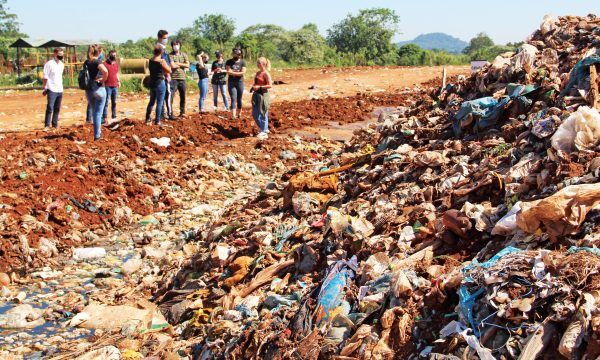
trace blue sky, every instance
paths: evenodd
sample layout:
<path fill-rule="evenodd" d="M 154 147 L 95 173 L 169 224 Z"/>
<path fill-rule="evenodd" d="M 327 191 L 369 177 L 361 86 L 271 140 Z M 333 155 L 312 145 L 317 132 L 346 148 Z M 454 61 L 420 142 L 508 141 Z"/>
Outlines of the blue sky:
<path fill-rule="evenodd" d="M 121 41 L 156 35 L 157 29 L 164 28 L 173 33 L 181 27 L 190 25 L 196 18 L 206 13 L 223 13 L 237 20 L 237 32 L 255 23 L 274 23 L 288 29 L 296 29 L 309 22 L 315 22 L 324 35 L 331 25 L 345 17 L 349 13 L 355 13 L 360 9 L 374 7 L 385 7 L 393 9 L 401 16 L 400 33 L 394 40 L 409 40 L 422 33 L 435 32 L 444 32 L 467 41 L 477 33 L 483 31 L 489 34 L 497 44 L 523 40 L 537 28 L 545 14 L 560 15 L 570 14 L 583 15 L 590 13 L 600 14 L 600 0 L 505 0 L 501 1 L 485 0 L 427 0 L 407 1 L 379 0 L 375 1 L 345 0 L 266 0 L 244 1 L 234 0 L 216 1 L 194 0 L 120 0 L 98 1 L 66 0 L 8 0 L 7 4 L 11 11 L 19 16 L 22 30 L 32 37 L 45 38 L 102 40 Z"/>

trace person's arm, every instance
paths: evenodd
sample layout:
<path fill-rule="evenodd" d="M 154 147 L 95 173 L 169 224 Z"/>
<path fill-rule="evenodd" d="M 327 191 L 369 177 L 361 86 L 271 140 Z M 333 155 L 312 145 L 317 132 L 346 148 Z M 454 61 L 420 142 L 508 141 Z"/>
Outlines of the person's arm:
<path fill-rule="evenodd" d="M 177 64 L 182 68 L 186 69 L 189 68 L 190 62 L 189 64 L 189 60 L 187 56 L 187 55 L 184 54 L 183 56 L 184 58 L 184 62 L 182 63 Z"/>
<path fill-rule="evenodd" d="M 106 81 L 108 77 L 108 70 L 104 64 L 102 62 L 98 67 L 100 74 L 101 72 L 101 76 L 97 81 L 101 83 L 107 82 Z"/>
<path fill-rule="evenodd" d="M 267 71 L 266 73 L 267 79 L 267 85 L 262 85 L 261 88 L 264 89 L 271 89 L 272 87 L 272 80 L 270 75 Z"/>
<path fill-rule="evenodd" d="M 161 65 L 165 74 L 171 74 L 172 71 L 171 68 L 164 59 L 161 59 Z"/>
<path fill-rule="evenodd" d="M 231 67 L 228 67 L 228 71 L 227 72 L 229 75 L 238 76 L 240 77 L 245 75 L 246 71 L 246 67 L 244 66 L 240 69 L 242 70 L 237 72 L 232 70 L 231 71 Z"/>
<path fill-rule="evenodd" d="M 47 62 L 44 66 L 43 71 L 43 80 L 42 78 L 43 88 L 45 90 L 47 90 L 47 82 L 49 74 L 49 69 L 48 64 Z"/>
<path fill-rule="evenodd" d="M 174 61 L 174 58 L 170 55 L 168 55 L 169 61 L 170 64 L 172 69 L 176 69 L 180 67 L 179 65 L 180 65 L 179 63 Z"/>

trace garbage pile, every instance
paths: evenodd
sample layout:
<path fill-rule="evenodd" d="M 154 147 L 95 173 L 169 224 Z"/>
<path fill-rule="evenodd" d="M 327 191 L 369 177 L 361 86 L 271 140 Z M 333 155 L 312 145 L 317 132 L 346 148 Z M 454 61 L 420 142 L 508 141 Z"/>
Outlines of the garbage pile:
<path fill-rule="evenodd" d="M 517 53 L 502 55 L 470 77 L 458 77 L 440 91 L 439 85 L 415 91 L 418 102 L 381 113 L 377 123 L 356 132 L 353 139 L 327 162 L 290 170 L 277 182 L 268 183 L 254 200 L 234 206 L 217 220 L 205 224 L 195 239 L 201 250 L 184 261 L 163 267 L 164 281 L 153 297 L 180 339 L 170 349 L 197 359 L 227 358 L 448 359 L 532 359 L 539 357 L 594 358 L 600 356 L 600 155 L 600 125 L 597 66 L 600 61 L 600 19 L 591 16 L 548 18 Z"/>

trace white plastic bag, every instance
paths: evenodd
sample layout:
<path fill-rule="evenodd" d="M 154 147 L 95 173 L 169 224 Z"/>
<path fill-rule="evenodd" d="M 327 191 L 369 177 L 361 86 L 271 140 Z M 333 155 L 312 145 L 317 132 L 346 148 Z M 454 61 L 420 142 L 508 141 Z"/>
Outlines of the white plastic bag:
<path fill-rule="evenodd" d="M 513 234 L 517 231 L 516 214 L 520 211 L 521 203 L 520 201 L 515 203 L 508 213 L 498 221 L 492 230 L 491 235 L 509 235 Z"/>
<path fill-rule="evenodd" d="M 597 110 L 586 106 L 577 108 L 579 109 L 570 115 L 560 126 L 552 137 L 551 142 L 554 149 L 569 153 L 575 150 L 583 150 L 590 149 L 596 146 L 600 139 L 600 115 Z"/>

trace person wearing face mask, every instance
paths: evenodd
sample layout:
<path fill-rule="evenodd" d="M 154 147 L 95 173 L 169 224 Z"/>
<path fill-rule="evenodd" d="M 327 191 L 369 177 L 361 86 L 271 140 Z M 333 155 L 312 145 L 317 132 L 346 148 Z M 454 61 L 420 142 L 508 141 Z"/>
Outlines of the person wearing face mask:
<path fill-rule="evenodd" d="M 164 120 L 165 116 L 170 120 L 175 120 L 175 119 L 172 113 L 171 94 L 171 75 L 167 74 L 165 77 L 165 81 L 166 89 L 164 101 L 163 103 L 166 105 L 166 111 L 161 112 Z M 156 46 L 162 47 L 163 51 L 161 57 L 166 63 L 172 69 L 170 58 L 166 49 L 168 44 L 169 35 L 168 31 L 164 30 L 159 30 L 157 34 L 157 40 Z"/>
<path fill-rule="evenodd" d="M 232 52 L 232 59 L 227 60 L 225 64 L 226 72 L 228 75 L 228 91 L 230 95 L 231 101 L 232 116 L 234 119 L 242 116 L 242 97 L 244 90 L 244 75 L 246 71 L 246 64 L 242 57 L 242 50 L 235 48 Z M 235 113 L 237 108 L 237 114 Z"/>
<path fill-rule="evenodd" d="M 63 61 L 64 53 L 61 48 L 55 48 L 53 52 L 53 59 L 49 60 L 44 66 L 43 73 L 43 95 L 47 96 L 47 103 L 45 115 L 45 130 L 49 129 L 52 124 L 52 128 L 57 128 L 63 92 L 63 82 L 62 78 L 64 70 L 64 65 Z"/>
<path fill-rule="evenodd" d="M 117 102 L 118 94 L 118 89 L 120 86 L 120 81 L 118 73 L 119 67 L 117 60 L 117 54 L 115 50 L 110 50 L 108 57 L 104 64 L 108 71 L 108 77 L 105 84 L 107 95 L 106 104 L 104 108 L 103 115 L 103 123 L 105 123 L 108 115 L 108 108 L 109 100 L 111 103 L 111 119 L 113 120 L 117 118 L 116 111 Z"/>
<path fill-rule="evenodd" d="M 229 105 L 228 100 L 225 93 L 226 85 L 226 78 L 227 74 L 225 68 L 225 62 L 222 54 L 219 50 L 215 53 L 216 59 L 212 64 L 211 70 L 213 74 L 211 80 L 212 87 L 213 91 L 213 96 L 214 110 L 216 111 L 218 107 L 218 96 L 220 90 L 222 97 L 224 105 L 226 111 L 229 111 Z"/>
<path fill-rule="evenodd" d="M 171 106 L 172 106 L 175 93 L 178 92 L 180 100 L 180 117 L 185 116 L 186 86 L 186 70 L 190 65 L 188 57 L 185 53 L 181 52 L 181 40 L 176 40 L 172 42 L 172 51 L 169 56 L 172 69 L 171 77 L 172 79 L 171 84 L 172 94 L 170 100 Z"/>

